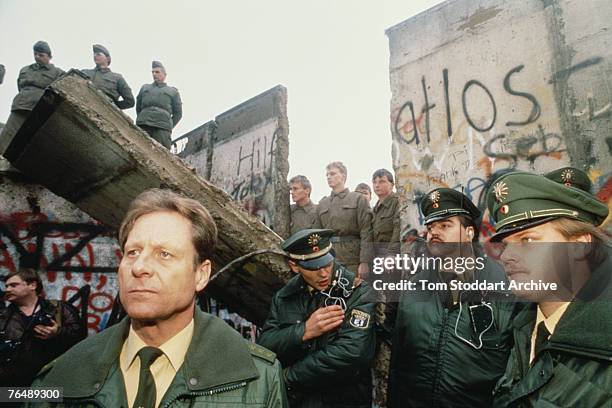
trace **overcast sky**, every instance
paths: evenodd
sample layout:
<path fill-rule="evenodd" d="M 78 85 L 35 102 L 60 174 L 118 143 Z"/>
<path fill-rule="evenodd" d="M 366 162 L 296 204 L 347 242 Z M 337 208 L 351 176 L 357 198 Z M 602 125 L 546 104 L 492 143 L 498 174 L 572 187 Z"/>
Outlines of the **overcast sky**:
<path fill-rule="evenodd" d="M 109 48 L 112 58 L 111 70 L 123 74 L 136 96 L 142 84 L 151 82 L 150 65 L 152 59 L 162 60 L 168 71 L 167 82 L 179 89 L 183 103 L 183 118 L 172 134 L 175 138 L 212 119 L 217 115 L 278 84 L 287 87 L 290 149 L 290 175 L 305 174 L 313 183 L 313 199 L 317 201 L 329 192 L 324 176 L 324 166 L 330 161 L 341 160 L 348 166 L 348 186 L 352 189 L 360 182 L 369 182 L 373 171 L 382 167 L 392 170 L 389 113 L 390 90 L 388 69 L 389 49 L 384 30 L 436 4 L 437 0 L 334 0 L 180 1 L 58 1 L 0 0 L 0 62 L 7 67 L 4 82 L 0 87 L 0 122 L 6 122 L 12 100 L 17 91 L 16 80 L 20 68 L 33 62 L 32 44 L 41 39 L 48 41 L 52 49 L 54 63 L 62 69 L 93 67 L 91 44 L 100 43 Z M 134 108 L 126 111 L 135 118 Z"/>

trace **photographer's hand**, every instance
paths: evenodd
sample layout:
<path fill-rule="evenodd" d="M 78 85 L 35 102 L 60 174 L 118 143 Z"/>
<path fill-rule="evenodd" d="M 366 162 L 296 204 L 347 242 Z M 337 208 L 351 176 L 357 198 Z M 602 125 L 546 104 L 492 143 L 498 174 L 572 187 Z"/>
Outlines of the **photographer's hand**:
<path fill-rule="evenodd" d="M 35 337 L 45 340 L 49 339 L 57 335 L 59 328 L 59 324 L 55 320 L 51 320 L 52 326 L 36 325 L 33 329 L 35 333 Z"/>

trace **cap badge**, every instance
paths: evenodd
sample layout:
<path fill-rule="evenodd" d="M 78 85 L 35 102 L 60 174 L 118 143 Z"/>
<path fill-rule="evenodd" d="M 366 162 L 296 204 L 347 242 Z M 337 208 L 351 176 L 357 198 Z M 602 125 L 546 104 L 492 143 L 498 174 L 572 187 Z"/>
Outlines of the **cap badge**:
<path fill-rule="evenodd" d="M 501 182 L 496 183 L 494 187 L 494 191 L 496 200 L 499 203 L 503 202 L 507 196 L 508 194 L 508 188 L 505 182 L 503 181 L 499 181 Z"/>
<path fill-rule="evenodd" d="M 564 185 L 568 186 L 572 186 L 572 181 L 574 173 L 573 170 L 569 169 L 566 169 L 562 172 L 561 177 L 564 183 Z"/>
<path fill-rule="evenodd" d="M 312 247 L 318 246 L 317 245 L 321 239 L 321 236 L 317 234 L 313 234 L 309 236 L 308 240 L 308 244 Z"/>
<path fill-rule="evenodd" d="M 509 207 L 506 203 L 506 205 L 504 205 L 500 208 L 500 212 L 503 214 L 507 214 L 509 211 Z"/>
<path fill-rule="evenodd" d="M 440 193 L 439 191 L 435 191 L 431 193 L 429 197 L 433 204 L 433 208 L 437 208 L 439 207 Z"/>

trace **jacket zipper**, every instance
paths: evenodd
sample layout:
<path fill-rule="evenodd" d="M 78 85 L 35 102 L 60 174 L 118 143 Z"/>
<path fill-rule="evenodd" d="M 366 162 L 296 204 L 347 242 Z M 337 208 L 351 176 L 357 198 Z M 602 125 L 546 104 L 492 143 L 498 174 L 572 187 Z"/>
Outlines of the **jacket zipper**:
<path fill-rule="evenodd" d="M 165 408 L 169 407 L 171 403 L 178 399 L 182 397 L 193 396 L 210 396 L 226 392 L 233 391 L 245 387 L 247 384 L 246 380 L 241 382 L 227 385 L 218 387 L 211 388 L 203 391 L 197 392 L 192 392 L 178 395 L 177 397 L 170 401 L 165 404 L 164 407 Z"/>

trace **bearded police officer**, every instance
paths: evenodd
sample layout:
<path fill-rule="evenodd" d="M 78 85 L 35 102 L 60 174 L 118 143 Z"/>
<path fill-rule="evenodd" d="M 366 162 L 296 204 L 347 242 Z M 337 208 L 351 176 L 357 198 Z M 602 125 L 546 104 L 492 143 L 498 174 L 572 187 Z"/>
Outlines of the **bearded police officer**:
<path fill-rule="evenodd" d="M 37 41 L 33 47 L 34 57 L 35 63 L 29 65 L 22 68 L 19 73 L 17 84 L 19 93 L 14 97 L 11 109 L 11 113 L 2 132 L 0 139 L 0 154 L 2 154 L 15 135 L 27 118 L 43 94 L 45 88 L 61 76 L 65 72 L 61 69 L 56 67 L 51 63 L 52 55 L 50 47 L 48 43 L 44 41 Z"/>
<path fill-rule="evenodd" d="M 200 311 L 195 305 L 195 295 L 207 285 L 211 270 L 211 260 L 217 235 L 217 228 L 210 214 L 199 202 L 166 190 L 153 189 L 140 194 L 131 204 L 119 230 L 119 241 L 124 253 L 118 269 L 119 296 L 128 316 L 120 322 L 79 344 L 41 371 L 38 386 L 63 388 L 63 404 L 72 407 L 90 406 L 109 407 L 240 407 L 244 406 L 273 407 L 287 406 L 280 365 L 272 352 L 245 340 L 222 320 Z"/>
<path fill-rule="evenodd" d="M 282 247 L 288 254 L 288 266 L 297 274 L 274 296 L 270 313 L 258 342 L 276 353 L 284 368 L 284 378 L 289 394 L 292 407 L 370 407 L 372 390 L 370 364 L 374 356 L 375 342 L 373 315 L 375 305 L 371 286 L 333 259 L 331 241 L 334 231 L 322 229 L 307 229 L 298 232 L 282 243 Z"/>
<path fill-rule="evenodd" d="M 131 89 L 121 74 L 112 72 L 109 67 L 111 63 L 111 55 L 107 48 L 99 44 L 93 44 L 93 58 L 96 66 L 92 69 L 83 69 L 82 72 L 89 77 L 92 83 L 112 100 L 119 109 L 128 109 L 134 106 L 134 98 Z"/>
<path fill-rule="evenodd" d="M 317 207 L 318 226 L 327 229 L 331 229 L 335 232 L 331 239 L 334 246 L 337 260 L 350 270 L 357 273 L 359 277 L 366 278 L 369 273 L 369 264 L 372 259 L 372 215 L 369 203 L 364 195 L 356 192 L 351 192 L 345 186 L 348 171 L 342 162 L 332 162 L 326 166 L 326 176 L 328 185 L 332 190 L 330 195 L 321 199 Z"/>
<path fill-rule="evenodd" d="M 503 242 L 501 260 L 515 293 L 522 298 L 537 303 L 537 309 L 524 310 L 516 316 L 514 324 L 514 346 L 504 375 L 499 381 L 495 391 L 495 406 L 504 407 L 560 406 L 604 407 L 612 405 L 612 300 L 611 279 L 612 263 L 609 234 L 599 227 L 608 215 L 608 207 L 589 192 L 590 182 L 581 170 L 565 168 L 543 176 L 522 172 L 509 173 L 496 181 L 487 193 L 488 209 L 495 222 L 496 233 L 491 240 Z"/>
<path fill-rule="evenodd" d="M 511 327 L 514 302 L 503 302 L 506 296 L 502 286 L 498 285 L 499 291 L 457 289 L 451 284 L 492 283 L 506 282 L 501 267 L 487 259 L 477 246 L 477 220 L 481 213 L 466 195 L 451 189 L 441 188 L 429 192 L 419 203 L 428 230 L 424 253 L 414 252 L 411 257 L 427 260 L 428 267 L 421 266 L 411 278 L 412 282 L 434 284 L 438 290 L 425 289 L 402 292 L 393 335 L 391 366 L 389 377 L 389 407 L 491 407 L 492 391 L 497 380 L 503 373 L 511 346 Z M 429 264 L 429 260 L 439 260 L 443 262 Z"/>
<path fill-rule="evenodd" d="M 179 92 L 175 87 L 168 86 L 165 81 L 167 76 L 165 68 L 161 62 L 157 61 L 152 61 L 152 69 L 153 83 L 143 85 L 137 97 L 136 107 L 137 117 L 136 124 L 144 130 L 154 139 L 168 149 L 171 147 L 171 136 L 172 130 L 182 118 L 182 104 Z"/>

